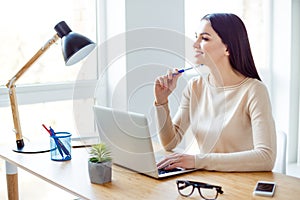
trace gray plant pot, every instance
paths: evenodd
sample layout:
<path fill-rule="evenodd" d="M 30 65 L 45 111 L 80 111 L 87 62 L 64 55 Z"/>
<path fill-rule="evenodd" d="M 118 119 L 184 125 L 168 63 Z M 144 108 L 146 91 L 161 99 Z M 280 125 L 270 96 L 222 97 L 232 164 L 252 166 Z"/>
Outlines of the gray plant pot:
<path fill-rule="evenodd" d="M 111 182 L 112 172 L 112 161 L 108 161 L 100 163 L 95 163 L 88 161 L 88 168 L 90 180 L 92 183 L 99 184 L 103 184 L 109 182 Z"/>

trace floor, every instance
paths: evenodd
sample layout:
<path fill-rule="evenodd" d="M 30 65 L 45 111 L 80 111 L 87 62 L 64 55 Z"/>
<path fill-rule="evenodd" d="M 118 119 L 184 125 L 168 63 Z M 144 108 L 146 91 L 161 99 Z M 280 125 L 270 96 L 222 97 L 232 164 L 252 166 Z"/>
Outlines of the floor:
<path fill-rule="evenodd" d="M 50 200 L 54 199 L 59 200 L 74 200 L 79 198 L 70 194 L 66 192 L 61 189 L 54 186 L 36 177 L 21 169 L 18 169 L 19 181 L 19 194 L 23 194 L 19 198 L 22 200 Z M 3 160 L 0 160 L 0 180 L 1 184 L 0 191 L 0 200 L 8 200 L 7 195 L 7 190 L 6 185 L 1 183 L 6 183 L 5 165 Z M 295 164 L 289 164 L 287 168 L 287 174 L 293 176 L 300 178 L 300 166 Z"/>

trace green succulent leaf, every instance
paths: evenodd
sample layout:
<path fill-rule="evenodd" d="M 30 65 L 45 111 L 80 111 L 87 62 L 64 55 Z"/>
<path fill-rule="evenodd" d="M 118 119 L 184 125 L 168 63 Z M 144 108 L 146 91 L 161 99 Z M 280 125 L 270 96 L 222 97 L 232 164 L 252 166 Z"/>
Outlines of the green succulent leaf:
<path fill-rule="evenodd" d="M 105 143 L 101 143 L 93 145 L 92 146 L 90 150 L 90 156 L 89 160 L 92 162 L 101 162 L 110 161 L 111 159 L 111 153 L 109 149 L 107 147 Z"/>

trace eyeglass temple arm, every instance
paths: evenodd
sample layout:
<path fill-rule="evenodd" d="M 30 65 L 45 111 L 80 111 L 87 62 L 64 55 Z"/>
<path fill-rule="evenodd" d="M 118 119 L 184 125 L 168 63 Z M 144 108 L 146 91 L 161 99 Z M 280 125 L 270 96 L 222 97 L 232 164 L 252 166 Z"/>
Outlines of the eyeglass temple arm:
<path fill-rule="evenodd" d="M 200 183 L 205 185 L 203 186 L 206 188 L 210 188 L 211 189 L 216 188 L 217 192 L 221 194 L 222 194 L 225 192 L 223 191 L 221 186 L 211 185 L 212 184 Z"/>
<path fill-rule="evenodd" d="M 185 180 L 187 181 L 181 181 L 185 183 L 185 184 L 187 184 L 179 187 L 177 188 L 179 189 L 183 189 L 187 187 L 188 186 L 193 185 L 204 188 L 216 188 L 217 192 L 221 194 L 225 193 L 224 192 L 222 189 L 222 187 L 220 186 L 213 185 L 201 182 L 189 181 Z"/>
<path fill-rule="evenodd" d="M 215 186 L 216 189 L 218 193 L 223 194 L 225 192 L 221 189 L 223 188 L 219 186 Z"/>

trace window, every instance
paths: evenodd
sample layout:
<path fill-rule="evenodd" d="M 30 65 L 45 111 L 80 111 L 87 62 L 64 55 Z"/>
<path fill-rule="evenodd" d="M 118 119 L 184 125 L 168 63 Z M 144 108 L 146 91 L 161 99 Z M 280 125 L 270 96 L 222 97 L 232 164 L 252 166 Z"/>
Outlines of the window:
<path fill-rule="evenodd" d="M 86 0 L 66 0 L 40 1 L 30 0 L 26 1 L 12 0 L 1 4 L 0 11 L 0 15 L 2 19 L 9 19 L 0 21 L 1 30 L 0 37 L 4 38 L 0 47 L 0 54 L 1 58 L 6 58 L 0 60 L 0 68 L 1 72 L 0 81 L 0 112 L 6 122 L 1 124 L 0 129 L 1 133 L 0 137 L 1 143 L 13 143 L 14 139 L 12 114 L 9 105 L 8 94 L 5 85 L 48 40 L 53 37 L 55 33 L 54 26 L 61 21 L 65 21 L 73 31 L 82 34 L 97 43 L 97 25 L 96 0 L 84 1 Z M 88 58 L 72 66 L 65 66 L 60 45 L 60 39 L 56 44 L 52 45 L 30 68 L 16 83 L 21 126 L 23 135 L 26 143 L 26 138 L 31 139 L 44 134 L 48 137 L 47 133 L 42 129 L 41 124 L 44 123 L 48 126 L 52 126 L 57 131 L 66 131 L 71 132 L 75 137 L 78 133 L 77 120 L 81 120 L 84 115 L 74 116 L 74 87 L 91 89 L 87 84 L 95 83 L 97 79 L 97 53 L 93 52 Z M 83 92 L 76 91 L 76 99 L 81 99 L 83 104 L 94 104 L 93 96 L 90 96 Z M 90 133 L 94 127 L 92 119 L 85 119 L 86 123 L 81 128 Z M 84 68 L 87 62 L 90 67 Z M 80 85 L 80 81 L 85 82 Z"/>
<path fill-rule="evenodd" d="M 13 0 L 2 4 L 0 15 L 2 19 L 10 19 L 8 20 L 1 20 L 1 24 L 2 30 L 0 34 L 1 38 L 5 38 L 0 48 L 0 54 L 1 58 L 7 58 L 0 60 L 1 71 L 1 75 L 0 79 L 1 83 L 5 83 L 46 43 L 55 33 L 54 26 L 61 21 L 65 21 L 74 32 L 81 33 L 96 42 L 96 25 L 95 21 L 96 17 L 95 1 L 71 0 L 62 1 L 56 0 L 47 2 L 30 0 L 28 1 L 21 1 Z M 26 73 L 17 83 L 22 84 L 43 83 L 72 81 L 76 80 L 77 74 L 79 72 L 82 62 L 71 67 L 66 67 L 61 54 L 60 43 L 60 39 L 56 45 L 52 45 L 50 49 L 30 68 L 30 72 Z M 23 8 L 32 7 L 36 8 L 31 10 Z M 88 79 L 97 77 L 87 77 Z"/>

